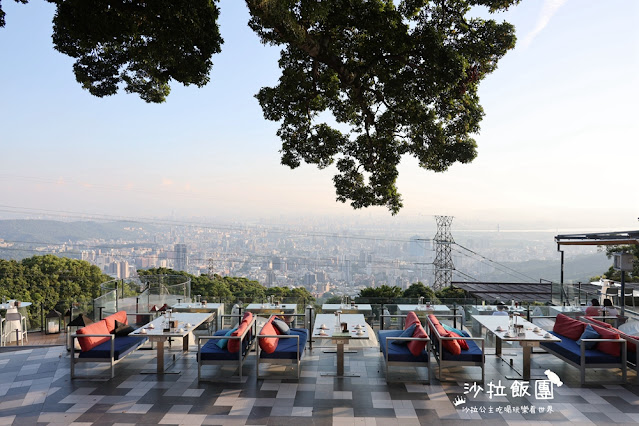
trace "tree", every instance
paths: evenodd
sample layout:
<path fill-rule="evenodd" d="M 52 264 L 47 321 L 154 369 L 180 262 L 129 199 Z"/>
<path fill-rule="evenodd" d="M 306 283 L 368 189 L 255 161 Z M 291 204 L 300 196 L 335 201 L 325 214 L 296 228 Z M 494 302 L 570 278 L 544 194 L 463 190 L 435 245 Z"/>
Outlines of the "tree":
<path fill-rule="evenodd" d="M 396 185 L 398 164 L 404 155 L 416 156 L 421 167 L 438 172 L 446 171 L 455 162 L 468 163 L 476 157 L 476 144 L 471 135 L 477 133 L 483 113 L 477 93 L 479 81 L 496 69 L 498 60 L 516 43 L 513 25 L 468 16 L 472 7 L 485 6 L 491 12 L 507 9 L 521 0 L 244 0 L 251 15 L 249 25 L 265 43 L 283 46 L 279 63 L 283 73 L 277 86 L 263 88 L 256 94 L 266 119 L 282 123 L 277 135 L 282 139 L 281 163 L 295 169 L 304 161 L 321 169 L 335 164 L 337 172 L 333 179 L 338 202 L 350 201 L 351 207 L 385 206 L 395 215 L 403 205 Z M 94 96 L 114 95 L 120 86 L 148 102 L 163 102 L 169 93 L 171 80 L 201 86 L 207 83 L 213 54 L 218 53 L 222 42 L 217 21 L 219 13 L 215 0 L 48 0 L 56 5 L 53 40 L 56 50 L 76 59 L 73 69 L 78 82 Z"/>
<path fill-rule="evenodd" d="M 403 292 L 403 298 L 416 298 L 423 297 L 429 301 L 434 301 L 435 297 L 435 294 L 431 288 L 427 287 L 421 282 L 413 283 L 410 287 Z"/>
<path fill-rule="evenodd" d="M 14 260 L 7 261 L 0 259 L 0 296 L 33 303 L 33 308 L 28 310 L 31 327 L 36 328 L 40 325 L 41 317 L 37 308 L 41 306 L 46 310 L 53 308 L 68 309 L 71 303 L 85 304 L 100 295 L 100 284 L 110 280 L 110 277 L 102 273 L 98 267 L 82 260 L 63 258 L 51 255 L 28 257 L 19 262 Z"/>
<path fill-rule="evenodd" d="M 398 298 L 402 296 L 402 291 L 400 287 L 394 286 L 391 287 L 386 285 L 381 286 L 376 288 L 366 288 L 359 291 L 359 297 L 366 298 L 370 298 L 379 299 L 380 303 L 385 303 L 392 299 Z"/>
<path fill-rule="evenodd" d="M 435 292 L 437 297 L 441 300 L 445 301 L 446 304 L 450 304 L 454 302 L 461 304 L 466 304 L 466 300 L 468 297 L 467 293 L 465 290 L 453 287 L 445 287 Z"/>
<path fill-rule="evenodd" d="M 626 281 L 631 282 L 639 279 L 639 245 L 617 245 L 613 246 L 606 246 L 606 254 L 609 259 L 613 257 L 613 254 L 619 252 L 625 252 L 633 254 L 634 257 L 633 262 L 633 270 L 629 272 L 626 272 Z M 607 279 L 618 281 L 621 281 L 621 271 L 617 271 L 612 266 L 602 275 Z"/>

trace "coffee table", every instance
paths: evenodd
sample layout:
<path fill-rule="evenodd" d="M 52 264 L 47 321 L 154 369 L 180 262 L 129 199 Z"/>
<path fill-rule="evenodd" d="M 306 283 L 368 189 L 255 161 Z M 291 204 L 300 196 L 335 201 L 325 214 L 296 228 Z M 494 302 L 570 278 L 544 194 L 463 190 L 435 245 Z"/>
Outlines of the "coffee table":
<path fill-rule="evenodd" d="M 397 306 L 398 312 L 402 315 L 404 315 L 413 310 L 417 315 L 423 314 L 433 314 L 448 315 L 451 311 L 449 307 L 445 305 L 435 305 L 417 304 L 408 305 L 398 304 Z"/>
<path fill-rule="evenodd" d="M 178 322 L 177 327 L 172 328 L 168 331 L 164 331 L 164 322 L 168 319 L 168 315 L 159 317 L 129 334 L 131 335 L 148 337 L 150 342 L 156 342 L 157 354 L 156 352 L 157 363 L 155 371 L 143 371 L 143 373 L 172 374 L 178 374 L 181 372 L 165 369 L 164 363 L 164 342 L 172 338 L 183 338 L 183 351 L 188 353 L 189 339 L 189 335 L 200 325 L 206 321 L 210 321 L 214 313 L 173 313 L 170 318 Z"/>
<path fill-rule="evenodd" d="M 363 314 L 341 314 L 340 318 L 340 322 L 347 322 L 347 332 L 337 331 L 335 328 L 338 316 L 334 314 L 317 314 L 315 318 L 314 327 L 312 334 L 313 339 L 330 339 L 337 347 L 337 373 L 322 373 L 323 376 L 348 377 L 359 377 L 359 375 L 350 373 L 344 373 L 344 346 L 348 344 L 350 340 L 356 340 L 369 339 L 369 334 L 366 325 L 365 319 Z M 323 324 L 327 327 L 324 330 L 320 328 Z M 355 328 L 356 325 L 361 325 L 360 329 Z"/>
<path fill-rule="evenodd" d="M 550 316 L 555 316 L 561 313 L 568 316 L 575 317 L 581 316 L 585 314 L 585 307 L 583 310 L 581 307 L 571 306 L 549 306 L 549 310 Z"/>
<path fill-rule="evenodd" d="M 369 316 L 372 312 L 372 306 L 369 304 L 356 304 L 352 305 L 330 304 L 322 304 L 322 311 L 329 313 L 333 312 L 340 311 L 345 314 L 356 314 L 361 313 Z"/>
<path fill-rule="evenodd" d="M 533 331 L 536 326 L 521 317 L 517 318 L 517 324 L 523 325 L 522 334 L 510 337 L 506 333 L 509 323 L 509 316 L 472 315 L 472 319 L 485 328 L 496 337 L 495 355 L 501 357 L 502 351 L 502 341 L 506 341 L 519 342 L 523 350 L 523 371 L 521 375 L 524 380 L 530 380 L 531 376 L 530 372 L 531 368 L 531 355 L 533 347 L 538 347 L 541 342 L 558 342 L 562 340 L 542 329 L 539 333 Z M 501 327 L 504 331 L 497 331 L 497 327 Z M 551 337 L 543 337 L 548 334 Z"/>
<path fill-rule="evenodd" d="M 173 305 L 172 308 L 173 312 L 198 313 L 209 313 L 209 312 L 214 314 L 213 318 L 215 322 L 215 330 L 216 332 L 221 323 L 221 316 L 225 314 L 224 310 L 225 306 L 223 303 L 208 303 L 194 302 L 188 303 L 178 303 Z"/>

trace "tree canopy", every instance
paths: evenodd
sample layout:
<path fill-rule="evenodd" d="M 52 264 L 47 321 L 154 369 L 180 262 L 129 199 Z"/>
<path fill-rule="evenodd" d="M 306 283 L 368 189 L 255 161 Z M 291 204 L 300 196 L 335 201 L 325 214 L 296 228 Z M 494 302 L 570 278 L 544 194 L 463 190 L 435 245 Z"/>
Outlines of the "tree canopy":
<path fill-rule="evenodd" d="M 382 286 L 374 288 L 371 287 L 359 290 L 359 296 L 363 298 L 377 298 L 387 300 L 398 298 L 402 296 L 402 291 L 400 287 L 394 286 L 382 285 Z"/>
<path fill-rule="evenodd" d="M 282 141 L 281 163 L 295 169 L 303 162 L 322 168 L 335 165 L 337 172 L 333 179 L 338 200 L 357 208 L 380 205 L 396 214 L 403 205 L 396 184 L 399 163 L 404 155 L 416 157 L 423 168 L 441 173 L 457 162 L 468 163 L 478 155 L 472 135 L 477 133 L 483 113 L 477 93 L 479 81 L 497 68 L 497 61 L 516 44 L 513 25 L 471 16 L 471 7 L 484 6 L 491 12 L 507 9 L 521 0 L 245 0 L 251 16 L 249 25 L 265 43 L 283 46 L 279 63 L 282 73 L 277 86 L 262 88 L 256 96 L 266 119 L 282 123 L 277 133 Z M 170 92 L 170 82 L 201 86 L 208 82 L 214 54 L 220 52 L 222 41 L 217 20 L 220 13 L 215 0 L 47 0 L 56 5 L 53 40 L 55 49 L 77 60 L 72 68 L 78 82 L 94 96 L 114 95 L 121 86 L 127 92 L 137 94 L 147 102 L 163 102 Z M 0 8 L 0 25 L 4 25 L 4 14 Z"/>
<path fill-rule="evenodd" d="M 191 279 L 191 297 L 193 298 L 198 294 L 202 299 L 211 301 L 218 300 L 230 301 L 257 302 L 265 301 L 267 296 L 273 295 L 278 300 L 289 299 L 289 304 L 291 299 L 295 299 L 304 303 L 311 302 L 315 300 L 313 296 L 304 288 L 273 287 L 267 288 L 257 281 L 242 277 L 234 277 L 222 276 L 215 274 L 211 276 L 207 275 L 196 276 L 183 271 L 178 271 L 168 268 L 153 268 L 145 270 L 138 270 L 138 275 L 179 275 L 187 277 Z"/>
<path fill-rule="evenodd" d="M 426 287 L 422 282 L 413 283 L 412 285 L 403 292 L 403 297 L 408 298 L 415 298 L 424 297 L 428 301 L 433 301 L 435 298 L 435 293 L 430 287 Z"/>
<path fill-rule="evenodd" d="M 622 246 L 619 245 L 615 246 L 606 246 L 606 254 L 609 259 L 612 258 L 613 254 L 619 252 L 625 252 L 630 253 L 634 256 L 633 263 L 633 270 L 626 273 L 626 281 L 629 282 L 637 281 L 639 278 L 639 245 L 632 245 Z M 603 275 L 605 278 L 617 281 L 621 281 L 621 271 L 616 270 L 611 266 Z"/>
<path fill-rule="evenodd" d="M 35 308 L 29 311 L 32 326 L 37 326 L 40 322 L 40 318 L 36 314 L 40 305 L 46 310 L 54 308 L 58 303 L 67 304 L 71 302 L 82 304 L 87 304 L 100 295 L 100 284 L 108 281 L 112 278 L 102 273 L 100 268 L 85 261 L 67 258 L 63 258 L 52 255 L 27 257 L 21 261 L 0 259 L 0 297 L 32 302 Z"/>

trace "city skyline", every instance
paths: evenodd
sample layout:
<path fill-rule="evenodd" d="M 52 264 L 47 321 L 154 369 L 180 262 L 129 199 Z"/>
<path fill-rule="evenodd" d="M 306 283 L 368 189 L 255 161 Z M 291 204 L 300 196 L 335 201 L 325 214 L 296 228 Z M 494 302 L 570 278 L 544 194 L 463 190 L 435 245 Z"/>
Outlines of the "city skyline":
<path fill-rule="evenodd" d="M 471 165 L 454 165 L 447 173 L 438 174 L 420 169 L 412 158 L 403 160 L 397 185 L 403 196 L 404 208 L 395 219 L 383 208 L 353 211 L 349 205 L 336 202 L 330 169 L 321 171 L 305 165 L 293 171 L 279 164 L 280 140 L 274 135 L 279 124 L 265 121 L 253 95 L 263 86 L 273 85 L 279 76 L 278 48 L 262 46 L 246 24 L 249 15 L 242 1 L 220 1 L 223 53 L 214 57 L 210 83 L 203 89 L 174 86 L 166 104 L 151 105 L 124 93 L 104 99 L 93 98 L 74 81 L 71 59 L 54 51 L 50 38 L 54 6 L 48 3 L 4 4 L 8 25 L 0 31 L 0 52 L 5 66 L 0 69 L 0 110 L 3 124 L 0 196 L 5 207 L 0 218 L 36 214 L 38 209 L 134 217 L 197 217 L 253 219 L 315 216 L 342 217 L 348 223 L 369 219 L 391 224 L 406 222 L 432 226 L 434 214 L 453 214 L 457 229 L 494 229 L 619 230 L 636 229 L 639 209 L 632 170 L 619 161 L 639 157 L 639 146 L 632 143 L 639 127 L 634 118 L 639 41 L 632 29 L 639 14 L 639 4 L 622 0 L 611 5 L 595 1 L 563 1 L 525 2 L 494 18 L 514 23 L 519 44 L 501 60 L 498 69 L 480 84 L 480 101 L 486 112 L 477 140 L 479 156 Z"/>

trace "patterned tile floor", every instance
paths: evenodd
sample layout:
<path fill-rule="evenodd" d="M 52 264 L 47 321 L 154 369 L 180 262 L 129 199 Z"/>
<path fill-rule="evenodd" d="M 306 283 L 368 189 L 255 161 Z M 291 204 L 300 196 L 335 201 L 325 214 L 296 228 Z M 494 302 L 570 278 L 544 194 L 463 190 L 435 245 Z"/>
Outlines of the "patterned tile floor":
<path fill-rule="evenodd" d="M 175 367 L 181 374 L 140 374 L 141 370 L 155 367 L 155 351 L 140 349 L 116 366 L 116 377 L 108 381 L 70 380 L 68 355 L 63 346 L 0 352 L 0 424 L 35 425 L 91 425 L 150 424 L 211 425 L 364 425 L 511 424 L 543 423 L 550 424 L 639 424 L 639 387 L 634 371 L 629 372 L 630 385 L 598 384 L 616 378 L 617 371 L 590 371 L 587 376 L 592 385 L 579 387 L 578 371 L 548 354 L 533 354 L 533 374 L 542 374 L 546 368 L 556 372 L 564 383 L 560 388 L 552 384 L 553 399 L 539 399 L 534 391 L 536 381 L 528 383 L 504 378 L 513 374 L 509 364 L 491 355 L 487 356 L 486 381 L 481 390 L 473 387 L 473 380 L 479 380 L 479 368 L 473 367 L 444 370 L 444 376 L 457 381 L 422 384 L 409 382 L 424 371 L 396 369 L 405 379 L 396 383 L 386 383 L 382 356 L 376 348 L 364 348 L 346 356 L 346 370 L 361 376 L 343 379 L 321 376 L 322 372 L 335 372 L 335 354 L 323 353 L 323 348 L 308 350 L 303 360 L 300 380 L 275 378 L 255 380 L 254 354 L 249 356 L 245 370 L 247 375 L 243 381 L 198 382 L 195 353 L 170 352 L 178 355 Z M 230 378 L 234 368 L 207 367 L 204 375 Z M 262 372 L 295 376 L 290 367 L 274 366 Z M 514 366 L 521 364 L 521 353 L 514 350 Z"/>

